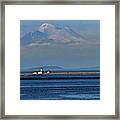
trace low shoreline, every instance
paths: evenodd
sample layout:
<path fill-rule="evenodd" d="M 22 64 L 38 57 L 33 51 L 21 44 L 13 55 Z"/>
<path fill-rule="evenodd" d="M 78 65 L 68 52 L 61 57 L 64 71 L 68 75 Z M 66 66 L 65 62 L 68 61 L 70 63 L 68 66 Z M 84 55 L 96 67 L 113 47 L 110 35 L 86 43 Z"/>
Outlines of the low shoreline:
<path fill-rule="evenodd" d="M 52 72 L 49 74 L 79 74 L 83 75 L 87 74 L 91 75 L 89 74 L 97 74 L 99 72 Z"/>
<path fill-rule="evenodd" d="M 22 75 L 20 76 L 20 80 L 52 80 L 59 79 L 64 80 L 67 79 L 67 80 L 71 79 L 69 80 L 74 79 L 100 79 L 100 75 L 99 74 L 101 73 L 97 72 L 73 72 L 69 71 L 71 72 L 55 72 L 47 73 L 32 75 L 34 74 L 26 75 Z M 61 76 L 62 75 L 64 76 Z"/>
<path fill-rule="evenodd" d="M 56 74 L 54 75 L 59 74 L 57 75 L 61 74 L 68 75 L 73 75 L 71 74 L 75 75 L 73 74 L 83 75 L 87 75 L 85 74 L 89 75 L 93 75 L 101 73 L 99 71 L 95 72 L 97 71 L 93 72 L 86 71 L 84 72 L 77 71 L 79 72 L 74 71 L 76 72 L 68 71 L 70 72 L 66 71 L 53 71 L 48 73 L 46 72 L 44 72 L 40 74 L 33 74 L 34 72 L 29 73 L 29 74 L 34 75 L 47 75 L 45 74 L 52 75 Z M 36 72 L 38 72 L 37 70 Z M 23 74 L 24 74 L 24 73 L 23 72 Z"/>

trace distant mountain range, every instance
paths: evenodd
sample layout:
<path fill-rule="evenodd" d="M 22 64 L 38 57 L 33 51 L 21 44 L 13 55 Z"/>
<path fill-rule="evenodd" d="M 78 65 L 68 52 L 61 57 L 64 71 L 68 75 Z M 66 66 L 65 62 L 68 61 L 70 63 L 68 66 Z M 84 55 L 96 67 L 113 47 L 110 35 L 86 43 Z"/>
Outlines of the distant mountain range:
<path fill-rule="evenodd" d="M 62 67 L 58 66 L 42 66 L 38 67 L 35 67 L 31 68 L 21 69 L 21 72 L 27 72 L 38 71 L 42 69 L 45 71 L 100 71 L 100 67 L 99 66 L 91 67 L 77 68 L 70 69 L 66 69 Z"/>
<path fill-rule="evenodd" d="M 44 23 L 40 25 L 37 30 L 35 30 L 31 32 L 26 33 L 25 35 L 21 37 L 21 45 L 23 46 L 27 46 L 31 47 L 30 46 L 51 45 L 79 45 L 81 44 L 88 43 L 88 41 L 86 42 L 86 38 L 79 33 L 75 32 L 73 29 L 68 26 L 61 27 L 53 25 L 54 24 Z"/>
<path fill-rule="evenodd" d="M 42 69 L 45 71 L 60 71 L 64 70 L 64 68 L 57 66 L 42 66 L 38 67 L 34 67 L 30 68 L 21 69 L 21 71 L 38 71 Z"/>
<path fill-rule="evenodd" d="M 72 69 L 75 71 L 100 71 L 100 67 L 99 66 L 96 66 L 92 67 L 88 67 L 78 68 Z"/>

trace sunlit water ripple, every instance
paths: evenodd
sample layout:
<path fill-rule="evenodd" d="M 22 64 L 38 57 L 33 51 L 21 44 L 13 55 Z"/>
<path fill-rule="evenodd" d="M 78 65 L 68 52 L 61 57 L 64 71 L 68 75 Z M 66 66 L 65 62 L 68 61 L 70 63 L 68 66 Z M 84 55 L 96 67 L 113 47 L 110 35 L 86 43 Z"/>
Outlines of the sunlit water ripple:
<path fill-rule="evenodd" d="M 60 79 L 49 80 L 45 79 L 47 80 L 20 80 L 20 99 L 23 100 L 99 100 L 100 98 L 100 80 L 98 79 L 67 79 L 58 80 Z"/>

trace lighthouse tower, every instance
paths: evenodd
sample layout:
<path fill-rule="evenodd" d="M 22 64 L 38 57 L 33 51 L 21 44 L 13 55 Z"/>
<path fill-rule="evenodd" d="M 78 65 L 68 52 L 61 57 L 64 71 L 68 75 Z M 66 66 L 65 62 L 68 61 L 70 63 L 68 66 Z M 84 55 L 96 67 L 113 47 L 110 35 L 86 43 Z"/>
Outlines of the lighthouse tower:
<path fill-rule="evenodd" d="M 43 69 L 42 67 L 38 73 L 39 74 L 43 74 Z"/>

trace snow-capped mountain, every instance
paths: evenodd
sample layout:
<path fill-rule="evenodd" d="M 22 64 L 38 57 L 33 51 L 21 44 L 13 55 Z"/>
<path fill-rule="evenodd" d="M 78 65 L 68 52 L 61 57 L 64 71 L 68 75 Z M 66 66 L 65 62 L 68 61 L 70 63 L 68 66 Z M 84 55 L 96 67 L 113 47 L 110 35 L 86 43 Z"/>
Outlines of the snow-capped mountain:
<path fill-rule="evenodd" d="M 37 29 L 41 32 L 47 32 L 45 31 L 49 32 L 53 32 L 56 28 L 54 25 L 46 23 L 44 23 Z"/>
<path fill-rule="evenodd" d="M 46 23 L 44 23 L 40 25 L 37 30 L 30 32 L 26 33 L 22 38 L 21 36 L 21 45 L 24 46 L 29 46 L 44 45 L 77 45 L 84 44 L 86 41 L 84 37 L 78 33 L 76 33 L 73 29 L 68 26 L 63 27 L 59 27 L 52 24 Z"/>

